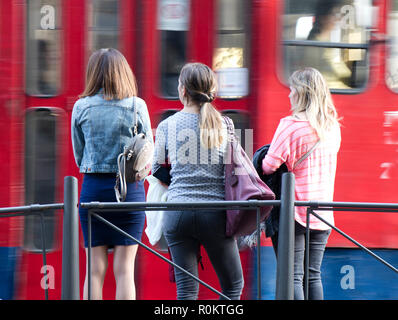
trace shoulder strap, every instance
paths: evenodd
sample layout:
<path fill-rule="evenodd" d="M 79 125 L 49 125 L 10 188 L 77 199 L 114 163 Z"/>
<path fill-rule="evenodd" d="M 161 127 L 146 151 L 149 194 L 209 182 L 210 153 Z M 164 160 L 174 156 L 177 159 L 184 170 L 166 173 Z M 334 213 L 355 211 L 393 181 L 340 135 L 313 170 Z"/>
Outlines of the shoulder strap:
<path fill-rule="evenodd" d="M 234 136 L 234 126 L 232 121 L 229 117 L 223 116 L 223 118 L 226 124 L 228 133 L 229 135 Z"/>
<path fill-rule="evenodd" d="M 117 202 L 121 202 L 125 200 L 127 192 L 127 187 L 125 175 L 126 159 L 124 153 L 120 153 L 117 159 L 117 161 L 118 171 L 114 188 L 115 193 L 117 201 Z M 120 185 L 120 192 L 119 189 L 119 183 Z"/>
<path fill-rule="evenodd" d="M 133 96 L 133 101 L 134 117 L 134 122 L 135 120 L 134 129 L 134 135 L 137 135 L 138 133 L 138 124 L 137 111 L 136 102 L 136 98 L 137 97 Z"/>
<path fill-rule="evenodd" d="M 124 147 L 124 152 L 120 153 L 117 159 L 118 172 L 114 188 L 115 193 L 117 201 L 118 202 L 124 201 L 126 197 L 127 191 L 126 174 L 125 169 L 126 171 L 126 156 L 125 152 L 127 146 Z M 133 96 L 134 123 L 133 134 L 135 137 L 138 133 L 138 122 L 137 113 L 136 98 L 137 97 Z M 120 192 L 119 189 L 119 183 L 120 185 Z"/>
<path fill-rule="evenodd" d="M 293 168 L 294 169 L 302 163 L 305 159 L 309 157 L 311 154 L 316 148 L 319 145 L 320 141 L 319 139 L 310 150 L 299 159 L 296 163 Z"/>

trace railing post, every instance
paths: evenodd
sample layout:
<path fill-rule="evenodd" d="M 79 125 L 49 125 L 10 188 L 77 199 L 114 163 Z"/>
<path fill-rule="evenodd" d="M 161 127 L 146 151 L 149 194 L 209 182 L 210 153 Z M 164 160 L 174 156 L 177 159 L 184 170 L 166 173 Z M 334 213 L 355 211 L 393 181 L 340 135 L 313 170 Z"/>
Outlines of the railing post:
<path fill-rule="evenodd" d="M 283 174 L 282 179 L 281 202 L 278 237 L 277 262 L 276 289 L 276 300 L 294 300 L 294 206 L 295 196 L 294 192 L 295 182 L 294 174 L 290 172 Z"/>
<path fill-rule="evenodd" d="M 261 207 L 257 207 L 256 209 L 257 215 L 257 222 L 256 220 L 257 228 L 257 276 L 257 299 L 261 301 L 261 237 L 260 218 L 260 211 Z"/>
<path fill-rule="evenodd" d="M 62 277 L 61 300 L 80 300 L 79 277 L 79 230 L 78 207 L 78 183 L 76 178 L 71 176 L 64 177 L 64 205 L 63 228 L 62 260 Z"/>

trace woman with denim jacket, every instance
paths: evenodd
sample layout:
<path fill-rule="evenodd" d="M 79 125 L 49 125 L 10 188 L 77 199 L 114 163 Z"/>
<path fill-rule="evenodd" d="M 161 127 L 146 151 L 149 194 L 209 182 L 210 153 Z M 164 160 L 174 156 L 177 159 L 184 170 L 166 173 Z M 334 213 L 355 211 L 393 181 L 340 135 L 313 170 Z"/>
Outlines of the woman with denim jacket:
<path fill-rule="evenodd" d="M 91 56 L 88 63 L 86 75 L 86 88 L 73 108 L 71 124 L 71 130 L 73 150 L 76 163 L 84 177 L 80 197 L 80 203 L 93 201 L 108 202 L 116 202 L 114 187 L 117 169 L 117 157 L 132 138 L 135 121 L 133 108 L 137 108 L 138 133 L 143 133 L 153 142 L 151 125 L 147 107 L 144 101 L 137 97 L 137 88 L 134 75 L 125 58 L 118 50 L 110 48 L 97 50 Z M 134 264 L 138 247 L 137 243 L 117 232 L 93 217 L 92 221 L 91 294 L 91 299 L 102 299 L 102 289 L 108 262 L 108 247 L 114 247 L 113 269 L 116 281 L 116 299 L 135 299 Z M 134 211 L 132 212 L 112 212 L 100 214 L 106 219 L 134 237 L 140 241 L 145 221 L 145 211 Z M 126 201 L 145 202 L 144 183 L 140 181 L 129 185 Z M 79 207 L 80 220 L 86 249 L 88 244 L 87 209 Z M 87 299 L 87 271 L 84 286 L 84 299 Z"/>

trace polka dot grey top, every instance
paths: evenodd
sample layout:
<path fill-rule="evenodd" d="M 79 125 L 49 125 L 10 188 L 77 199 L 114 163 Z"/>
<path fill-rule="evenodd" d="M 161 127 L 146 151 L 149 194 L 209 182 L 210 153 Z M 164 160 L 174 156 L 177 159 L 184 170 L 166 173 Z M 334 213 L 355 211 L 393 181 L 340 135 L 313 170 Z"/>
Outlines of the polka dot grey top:
<path fill-rule="evenodd" d="M 168 191 L 168 201 L 176 202 L 197 201 L 215 201 L 224 200 L 225 196 L 224 161 L 224 155 L 226 147 L 226 128 L 224 123 L 222 133 L 224 135 L 223 144 L 218 148 L 208 149 L 202 146 L 200 142 L 199 115 L 180 111 L 161 122 L 157 128 L 156 135 L 154 161 L 152 169 L 152 173 L 156 171 L 161 165 L 165 166 L 166 160 L 171 166 L 170 174 L 171 180 Z"/>

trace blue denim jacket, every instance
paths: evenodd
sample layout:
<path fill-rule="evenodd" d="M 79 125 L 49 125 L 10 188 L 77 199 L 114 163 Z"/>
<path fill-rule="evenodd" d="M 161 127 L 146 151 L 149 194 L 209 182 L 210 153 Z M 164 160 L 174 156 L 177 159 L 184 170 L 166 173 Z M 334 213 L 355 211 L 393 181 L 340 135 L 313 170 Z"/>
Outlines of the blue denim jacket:
<path fill-rule="evenodd" d="M 153 137 L 149 115 L 145 101 L 137 97 L 133 97 L 120 100 L 105 100 L 100 90 L 99 94 L 79 99 L 75 104 L 72 112 L 71 127 L 72 145 L 76 163 L 79 168 L 81 173 L 108 173 L 117 172 L 117 158 L 120 153 L 123 152 L 124 146 L 128 144 L 133 136 L 133 130 L 135 122 L 133 104 L 133 99 L 135 99 L 135 105 L 137 109 L 138 127 L 138 133 L 144 133 L 153 144 Z"/>

